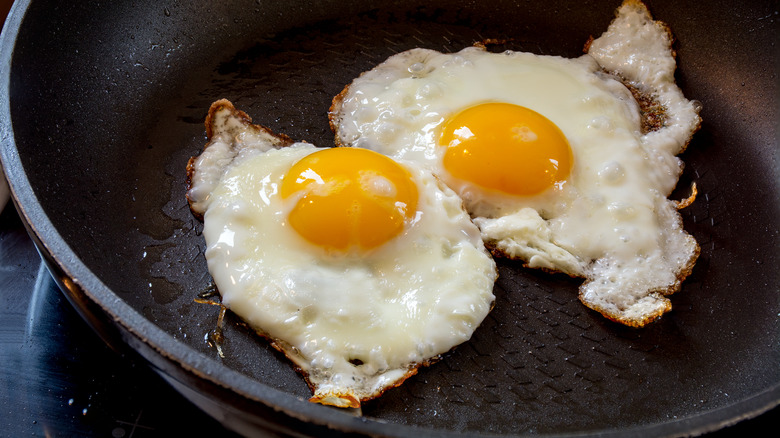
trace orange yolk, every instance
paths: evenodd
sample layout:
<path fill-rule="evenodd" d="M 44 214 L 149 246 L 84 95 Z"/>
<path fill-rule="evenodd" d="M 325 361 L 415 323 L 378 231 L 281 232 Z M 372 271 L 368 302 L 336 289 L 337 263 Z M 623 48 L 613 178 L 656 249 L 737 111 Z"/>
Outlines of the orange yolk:
<path fill-rule="evenodd" d="M 380 246 L 402 232 L 407 221 L 413 218 L 417 209 L 418 191 L 409 171 L 388 157 L 366 149 L 342 147 L 325 149 L 311 154 L 294 164 L 284 177 L 281 186 L 281 195 L 284 199 L 298 193 L 296 203 L 288 215 L 288 222 L 300 235 L 310 242 L 327 249 L 345 251 L 355 248 L 366 250 Z"/>
<path fill-rule="evenodd" d="M 572 156 L 570 145 L 558 127 L 541 114 L 521 106 L 504 103 L 485 103 L 468 108 L 456 114 L 446 121 L 440 139 L 440 144 L 447 147 L 443 159 L 444 168 L 455 178 L 472 182 L 484 188 L 515 195 L 534 195 L 566 180 L 571 170 Z"/>

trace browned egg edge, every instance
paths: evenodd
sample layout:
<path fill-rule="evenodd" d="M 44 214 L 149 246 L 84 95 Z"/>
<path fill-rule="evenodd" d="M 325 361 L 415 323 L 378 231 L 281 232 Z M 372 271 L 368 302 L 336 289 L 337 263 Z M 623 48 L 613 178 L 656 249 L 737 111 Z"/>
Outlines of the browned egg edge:
<path fill-rule="evenodd" d="M 240 120 L 240 122 L 250 129 L 260 132 L 264 132 L 278 139 L 280 147 L 288 146 L 294 143 L 292 139 L 283 134 L 276 133 L 265 127 L 260 125 L 252 124 L 252 120 L 250 116 L 243 111 L 236 109 L 232 102 L 227 99 L 220 99 L 211 104 L 204 122 L 207 141 L 203 148 L 204 152 L 212 143 L 212 138 L 218 130 L 216 123 L 216 113 L 224 109 L 229 110 L 232 116 Z M 189 192 L 192 187 L 192 181 L 195 171 L 195 163 L 199 155 L 190 158 L 187 163 L 186 168 L 186 176 L 185 185 L 187 201 L 193 215 L 200 220 L 203 221 L 203 215 L 193 209 L 193 202 L 189 196 Z"/>
<path fill-rule="evenodd" d="M 448 353 L 444 353 L 425 360 L 421 362 L 408 364 L 405 374 L 390 385 L 374 393 L 361 397 L 357 397 L 353 394 L 348 392 L 333 392 L 309 398 L 310 402 L 343 408 L 360 408 L 362 403 L 378 398 L 389 390 L 400 386 L 408 379 L 417 374 L 420 368 L 430 366 L 440 361 Z M 261 330 L 257 329 L 242 321 L 240 324 L 253 332 L 258 336 L 268 342 L 270 346 L 286 357 L 292 364 L 294 369 L 304 380 L 312 393 L 316 392 L 317 386 L 311 379 L 309 373 L 297 363 L 297 356 L 293 347 L 283 340 L 271 336 Z M 450 351 L 454 350 L 458 346 L 454 346 Z"/>

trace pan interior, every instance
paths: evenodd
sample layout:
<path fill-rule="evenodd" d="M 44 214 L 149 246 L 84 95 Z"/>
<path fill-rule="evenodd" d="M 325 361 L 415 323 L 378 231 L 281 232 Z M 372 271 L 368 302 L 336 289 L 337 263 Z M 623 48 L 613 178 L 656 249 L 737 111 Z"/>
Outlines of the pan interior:
<path fill-rule="evenodd" d="M 194 301 L 210 287 L 200 223 L 190 214 L 184 195 L 185 164 L 205 143 L 203 121 L 210 102 L 227 97 L 259 123 L 292 138 L 324 146 L 334 143 L 326 118 L 331 99 L 353 78 L 393 54 L 417 46 L 452 52 L 487 38 L 508 38 L 513 49 L 568 57 L 579 56 L 586 38 L 606 30 L 616 5 L 591 5 L 584 11 L 570 4 L 493 2 L 488 9 L 477 5 L 340 2 L 315 6 L 236 2 L 165 6 L 143 1 L 131 4 L 65 5 L 32 2 L 21 30 L 11 73 L 11 111 L 17 146 L 29 181 L 54 226 L 80 259 L 123 300 L 182 343 L 263 384 L 306 399 L 310 390 L 285 359 L 228 313 L 220 359 L 211 339 L 219 308 Z M 366 418 L 443 430 L 496 433 L 597 431 L 664 423 L 731 405 L 780 382 L 778 330 L 778 225 L 777 102 L 776 67 L 770 61 L 743 63 L 738 52 L 725 52 L 723 64 L 742 71 L 713 70 L 708 59 L 716 49 L 695 31 L 721 18 L 690 4 L 676 12 L 671 2 L 652 2 L 654 15 L 669 22 L 679 38 L 680 82 L 687 96 L 704 102 L 704 125 L 683 157 L 687 166 L 679 187 L 696 180 L 701 194 L 694 205 L 683 211 L 685 226 L 702 245 L 702 256 L 682 291 L 672 298 L 674 311 L 645 329 L 635 330 L 613 324 L 583 307 L 577 299 L 578 280 L 524 270 L 518 263 L 500 262 L 496 307 L 472 338 L 436 364 L 362 409 Z M 758 33 L 751 50 L 772 47 L 771 31 Z M 741 16 L 767 16 L 763 6 L 740 10 Z M 745 31 L 733 26 L 723 30 L 739 40 Z M 703 8 L 729 8 L 718 2 Z M 741 108 L 746 121 L 732 113 Z"/>

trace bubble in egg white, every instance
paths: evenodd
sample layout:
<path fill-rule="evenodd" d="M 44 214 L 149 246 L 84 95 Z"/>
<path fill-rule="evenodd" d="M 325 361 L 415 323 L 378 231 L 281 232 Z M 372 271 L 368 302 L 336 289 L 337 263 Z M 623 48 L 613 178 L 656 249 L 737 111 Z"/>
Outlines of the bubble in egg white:
<path fill-rule="evenodd" d="M 623 166 L 619 163 L 615 161 L 610 161 L 605 163 L 601 170 L 598 173 L 599 177 L 605 182 L 613 185 L 621 183 L 625 177 L 625 170 Z"/>
<path fill-rule="evenodd" d="M 637 212 L 635 208 L 630 204 L 626 202 L 620 201 L 610 203 L 607 207 L 607 209 L 613 216 L 613 217 L 621 221 L 628 220 L 636 216 Z"/>

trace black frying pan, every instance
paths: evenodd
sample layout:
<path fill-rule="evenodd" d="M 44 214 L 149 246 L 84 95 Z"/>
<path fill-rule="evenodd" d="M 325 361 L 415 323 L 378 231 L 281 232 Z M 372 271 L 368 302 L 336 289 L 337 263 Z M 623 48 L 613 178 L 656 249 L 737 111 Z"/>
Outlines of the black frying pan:
<path fill-rule="evenodd" d="M 578 303 L 575 280 L 521 269 L 518 264 L 501 261 L 495 309 L 471 339 L 434 365 L 362 409 L 362 415 L 308 403 L 309 390 L 290 364 L 228 313 L 222 359 L 207 341 L 220 309 L 193 300 L 209 286 L 199 222 L 189 212 L 184 195 L 184 166 L 205 142 L 202 122 L 210 102 L 225 97 L 273 130 L 321 145 L 333 144 L 325 115 L 332 97 L 355 76 L 398 51 L 418 46 L 453 52 L 484 38 L 513 38 L 514 48 L 544 54 L 579 56 L 585 40 L 604 31 L 620 1 L 588 2 L 317 2 L 226 1 L 222 2 L 64 2 L 19 0 L 15 5 L 2 36 L 2 159 L 18 209 L 69 300 L 112 346 L 136 351 L 180 391 L 229 427 L 251 435 L 264 428 L 298 434 L 443 435 L 690 435 L 712 430 L 767 410 L 780 402 L 780 165 L 778 161 L 778 2 L 707 2 L 647 1 L 654 16 L 669 23 L 678 39 L 678 82 L 688 97 L 702 101 L 704 125 L 683 157 L 687 165 L 680 186 L 699 185 L 699 199 L 683 212 L 685 226 L 700 242 L 703 254 L 682 291 L 672 298 L 674 311 L 640 331 L 611 323 Z"/>

